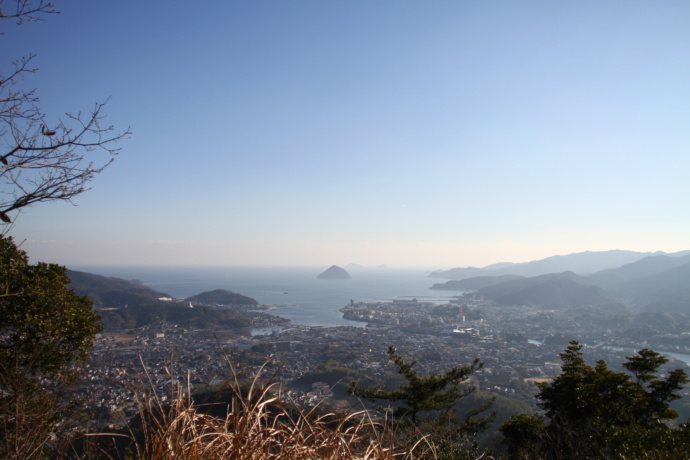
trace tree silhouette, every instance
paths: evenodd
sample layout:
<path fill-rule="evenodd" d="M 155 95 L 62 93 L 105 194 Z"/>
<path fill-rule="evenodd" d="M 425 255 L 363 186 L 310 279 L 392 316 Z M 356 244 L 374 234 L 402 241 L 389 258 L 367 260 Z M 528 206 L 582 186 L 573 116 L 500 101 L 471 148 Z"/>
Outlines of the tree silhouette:
<path fill-rule="evenodd" d="M 25 252 L 16 247 L 11 237 L 0 237 L 0 458 L 30 458 L 39 454 L 49 438 L 50 431 L 55 429 L 57 411 L 56 405 L 61 384 L 70 382 L 73 376 L 69 365 L 84 361 L 88 356 L 96 334 L 101 330 L 100 317 L 93 309 L 93 304 L 87 297 L 79 297 L 68 287 L 69 281 L 64 267 L 47 263 L 30 264 Z"/>
<path fill-rule="evenodd" d="M 87 358 L 96 334 L 101 328 L 99 315 L 93 311 L 93 303 L 87 298 L 78 296 L 68 288 L 69 279 L 64 267 L 45 263 L 29 264 L 26 254 L 18 249 L 10 237 L 0 236 L 0 457 L 21 459 L 46 457 L 45 447 L 58 428 L 68 433 L 66 421 L 57 403 L 70 401 L 61 397 L 61 392 L 74 376 L 70 366 Z M 9 230 L 14 219 L 12 214 L 34 204 L 53 201 L 70 201 L 87 189 L 87 184 L 110 164 L 118 150 L 114 144 L 130 135 L 128 130 L 118 133 L 110 126 L 104 125 L 103 103 L 97 103 L 89 113 L 66 114 L 62 119 L 50 118 L 41 110 L 35 89 L 25 89 L 23 80 L 38 70 L 33 65 L 37 55 L 31 54 L 13 61 L 9 71 L 0 68 L 0 219 L 2 236 Z M 43 0 L 0 1 L 0 22 L 13 21 L 20 25 L 42 19 L 45 15 L 56 13 L 53 5 Z"/>
<path fill-rule="evenodd" d="M 349 389 L 350 394 L 367 399 L 373 402 L 385 400 L 397 404 L 392 415 L 403 418 L 409 418 L 412 423 L 416 423 L 419 413 L 426 412 L 448 410 L 461 398 L 473 392 L 475 388 L 470 385 L 464 385 L 461 389 L 460 384 L 483 365 L 476 358 L 472 364 L 454 368 L 442 374 L 433 373 L 425 377 L 420 377 L 414 368 L 416 361 L 408 361 L 398 354 L 393 346 L 388 346 L 388 358 L 398 367 L 398 373 L 404 377 L 407 383 L 392 391 L 388 391 L 382 388 L 372 389 L 362 387 L 356 382 L 352 382 Z"/>
<path fill-rule="evenodd" d="M 114 144 L 130 135 L 129 129 L 118 133 L 112 126 L 104 125 L 103 103 L 96 103 L 91 111 L 84 113 L 68 114 L 52 123 L 38 105 L 39 99 L 34 89 L 26 89 L 22 84 L 24 78 L 38 71 L 33 65 L 37 55 L 31 54 L 14 60 L 9 71 L 0 70 L 0 221 L 6 225 L 12 222 L 11 213 L 40 202 L 59 201 L 68 201 L 87 190 L 87 183 L 107 167 L 119 150 Z M 42 0 L 15 0 L 10 7 L 0 0 L 0 20 L 15 20 L 19 24 L 39 20 L 47 14 L 56 13 L 53 5 Z M 105 153 L 98 157 L 97 152 Z"/>
<path fill-rule="evenodd" d="M 679 416 L 669 406 L 670 402 L 680 398 L 679 392 L 689 380 L 682 369 L 674 369 L 663 379 L 658 377 L 659 367 L 668 361 L 665 357 L 649 349 L 640 350 L 635 356 L 628 357 L 623 367 L 632 374 L 611 371 L 604 361 L 598 361 L 594 367 L 586 365 L 581 351 L 582 345 L 573 341 L 561 355 L 563 372 L 551 382 L 538 383 L 540 406 L 545 412 L 545 416 L 515 416 L 501 426 L 511 458 L 611 458 L 632 452 L 636 454 L 656 449 L 687 450 L 690 446 L 687 428 L 675 429 L 663 423 Z"/>

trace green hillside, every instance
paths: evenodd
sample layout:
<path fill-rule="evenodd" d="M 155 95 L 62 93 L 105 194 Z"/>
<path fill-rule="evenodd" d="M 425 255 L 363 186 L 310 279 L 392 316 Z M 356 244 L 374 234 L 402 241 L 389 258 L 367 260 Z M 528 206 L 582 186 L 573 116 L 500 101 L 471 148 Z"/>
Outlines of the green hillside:
<path fill-rule="evenodd" d="M 86 295 L 93 300 L 95 307 L 131 307 L 149 304 L 163 297 L 171 297 L 168 294 L 156 291 L 135 280 L 127 280 L 67 269 L 67 274 L 71 281 L 69 287 L 81 296 Z"/>
<path fill-rule="evenodd" d="M 197 302 L 208 305 L 258 305 L 259 303 L 254 299 L 250 297 L 230 291 L 222 289 L 217 289 L 212 291 L 206 291 L 188 298 L 186 300 L 193 302 Z"/>
<path fill-rule="evenodd" d="M 616 299 L 600 287 L 593 285 L 585 278 L 570 272 L 558 273 L 514 280 L 483 288 L 479 291 L 484 297 L 502 305 L 531 305 L 557 309 L 568 308 L 589 305 L 607 305 L 616 302 Z"/>
<path fill-rule="evenodd" d="M 523 276 L 517 275 L 503 275 L 499 276 L 481 276 L 459 280 L 451 280 L 444 283 L 436 283 L 429 289 L 438 290 L 451 290 L 474 291 L 506 282 L 525 278 Z"/>
<path fill-rule="evenodd" d="M 177 302 L 159 300 L 163 298 L 171 298 L 169 294 L 156 291 L 135 280 L 128 280 L 72 270 L 66 270 L 71 281 L 70 286 L 78 295 L 90 297 L 101 316 L 101 321 L 106 331 L 118 330 L 145 326 L 157 322 L 163 321 L 191 328 L 220 328 L 235 329 L 248 326 L 250 322 L 244 315 L 225 309 L 219 309 L 198 304 L 191 308 L 188 301 Z M 259 305 L 255 299 L 225 290 L 217 290 L 199 294 L 188 299 L 204 304 L 241 305 Z"/>

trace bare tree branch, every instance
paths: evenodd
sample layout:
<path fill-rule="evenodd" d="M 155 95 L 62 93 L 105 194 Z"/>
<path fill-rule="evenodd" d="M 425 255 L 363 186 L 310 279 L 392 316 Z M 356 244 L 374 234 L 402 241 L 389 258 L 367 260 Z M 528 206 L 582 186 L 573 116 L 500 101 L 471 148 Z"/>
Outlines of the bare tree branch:
<path fill-rule="evenodd" d="M 54 9 L 54 5 L 43 0 L 37 2 L 30 0 L 18 0 L 11 2 L 14 7 L 5 8 L 4 1 L 0 0 L 0 19 L 17 19 L 17 24 L 21 24 L 25 22 L 40 20 L 42 19 L 38 14 L 56 14 L 59 12 Z"/>
<path fill-rule="evenodd" d="M 56 125 L 48 126 L 45 115 L 38 106 L 39 100 L 34 89 L 25 89 L 21 85 L 25 77 L 38 71 L 32 65 L 36 55 L 30 54 L 13 62 L 13 69 L 6 75 L 0 72 L 0 221 L 5 224 L 12 223 L 9 213 L 38 203 L 52 201 L 68 201 L 87 190 L 87 184 L 110 164 L 120 149 L 115 147 L 117 142 L 130 136 L 130 129 L 116 132 L 112 126 L 104 125 L 103 107 L 108 102 L 96 103 L 92 111 L 86 114 L 80 112 L 75 115 L 67 113 Z M 18 19 L 19 23 L 40 19 L 41 14 L 56 13 L 52 4 L 43 1 L 15 0 L 15 7 L 10 11 L 4 7 L 4 1 L 0 0 L 0 19 Z"/>

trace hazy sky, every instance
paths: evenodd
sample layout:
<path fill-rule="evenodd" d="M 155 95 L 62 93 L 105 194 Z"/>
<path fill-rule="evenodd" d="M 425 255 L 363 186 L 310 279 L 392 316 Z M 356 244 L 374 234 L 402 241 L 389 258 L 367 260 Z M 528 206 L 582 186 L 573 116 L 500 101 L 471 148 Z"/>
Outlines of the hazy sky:
<path fill-rule="evenodd" d="M 114 164 L 92 182 L 92 190 L 76 199 L 77 206 L 55 203 L 36 206 L 20 215 L 12 233 L 33 260 L 77 264 L 370 265 L 449 267 L 523 261 L 587 250 L 626 249 L 644 251 L 690 249 L 690 1 L 418 1 L 395 0 L 301 1 L 54 1 L 61 14 L 20 27 L 1 22 L 0 64 L 5 72 L 11 60 L 34 51 L 41 72 L 24 80 L 26 87 L 36 87 L 45 111 L 55 120 L 63 112 L 87 111 L 108 97 L 108 123 L 134 131 Z"/>

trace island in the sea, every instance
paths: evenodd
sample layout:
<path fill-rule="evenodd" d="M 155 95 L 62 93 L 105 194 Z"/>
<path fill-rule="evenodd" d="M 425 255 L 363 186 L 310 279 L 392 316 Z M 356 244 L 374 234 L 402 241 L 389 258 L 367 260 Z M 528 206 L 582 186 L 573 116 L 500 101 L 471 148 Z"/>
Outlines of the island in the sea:
<path fill-rule="evenodd" d="M 319 279 L 334 280 L 338 280 L 351 279 L 350 274 L 344 269 L 335 265 L 333 265 L 323 272 L 316 277 Z"/>

